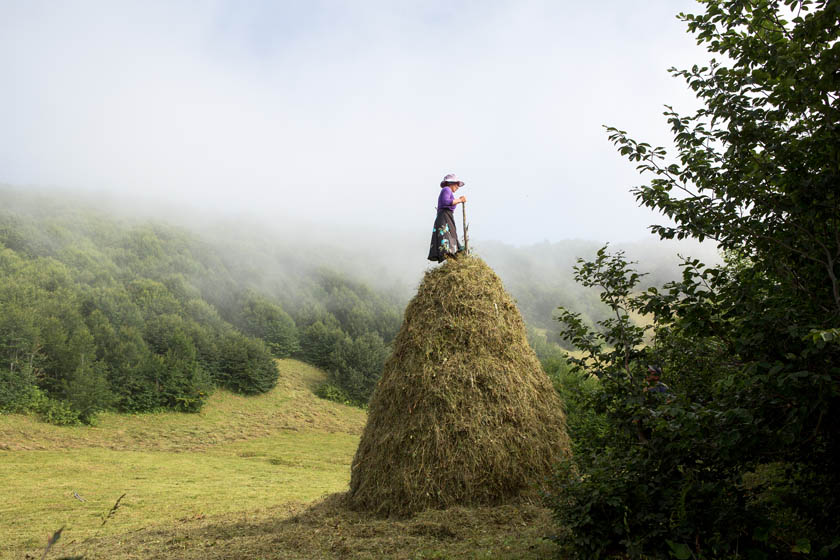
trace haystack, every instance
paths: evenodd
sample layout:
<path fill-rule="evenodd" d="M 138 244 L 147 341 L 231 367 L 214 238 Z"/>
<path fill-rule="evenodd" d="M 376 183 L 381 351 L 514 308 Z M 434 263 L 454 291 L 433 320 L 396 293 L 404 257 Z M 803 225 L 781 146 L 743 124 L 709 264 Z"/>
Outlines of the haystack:
<path fill-rule="evenodd" d="M 569 444 L 561 403 L 529 344 L 521 315 L 496 274 L 480 258 L 472 256 L 450 261 L 428 272 L 405 312 L 403 323 L 369 406 L 368 420 L 352 465 L 349 501 L 353 508 L 398 515 L 457 505 L 496 505 L 523 495 L 534 495 L 559 462 L 569 457 Z"/>

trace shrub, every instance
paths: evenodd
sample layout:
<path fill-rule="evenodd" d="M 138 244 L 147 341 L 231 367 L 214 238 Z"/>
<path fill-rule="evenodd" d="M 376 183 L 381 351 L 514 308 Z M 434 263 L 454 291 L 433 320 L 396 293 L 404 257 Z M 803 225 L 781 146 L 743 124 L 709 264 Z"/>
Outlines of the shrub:
<path fill-rule="evenodd" d="M 323 383 L 315 391 L 316 396 L 328 400 L 342 404 L 351 405 L 355 404 L 344 390 L 337 386 L 331 383 Z"/>
<path fill-rule="evenodd" d="M 16 370 L 6 369 L 0 370 L 0 412 L 13 413 L 32 411 L 41 393 L 36 384 L 31 368 L 26 368 Z"/>
<path fill-rule="evenodd" d="M 42 420 L 48 423 L 62 426 L 75 425 L 82 423 L 79 413 L 72 408 L 69 403 L 43 396 L 40 400 L 39 398 L 35 408 Z M 90 417 L 87 423 L 90 423 Z"/>

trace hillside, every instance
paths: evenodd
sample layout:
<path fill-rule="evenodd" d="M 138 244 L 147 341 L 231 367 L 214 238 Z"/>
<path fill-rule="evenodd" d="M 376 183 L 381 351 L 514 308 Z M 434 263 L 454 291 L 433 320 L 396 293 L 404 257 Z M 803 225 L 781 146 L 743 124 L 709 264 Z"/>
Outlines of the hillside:
<path fill-rule="evenodd" d="M 302 261 L 299 253 L 292 259 L 263 236 L 199 234 L 178 224 L 104 211 L 67 195 L 24 192 L 0 187 L 0 364 L 0 413 L 34 411 L 47 421 L 60 424 L 89 423 L 102 411 L 143 412 L 165 409 L 196 412 L 217 387 L 243 394 L 257 394 L 271 389 L 277 380 L 272 358 L 298 357 L 327 371 L 329 381 L 342 401 L 364 403 L 379 374 L 389 342 L 399 325 L 401 308 L 395 297 L 374 289 L 341 271 Z"/>
<path fill-rule="evenodd" d="M 277 386 L 266 394 L 255 397 L 244 396 L 221 390 L 210 396 L 207 405 L 197 414 L 182 414 L 165 412 L 142 414 L 102 413 L 92 427 L 57 427 L 38 421 L 37 417 L 26 415 L 0 415 L 0 451 L 64 450 L 99 448 L 121 451 L 137 450 L 174 452 L 207 450 L 219 445 L 252 440 L 283 430 L 296 432 L 311 429 L 326 433 L 360 434 L 364 424 L 364 412 L 358 408 L 344 406 L 316 397 L 312 392 L 326 379 L 323 372 L 296 359 L 277 360 L 279 374 Z"/>
<path fill-rule="evenodd" d="M 311 391 L 325 380 L 325 373 L 295 360 L 280 360 L 278 385 L 266 394 L 246 398 L 222 390 L 213 395 L 200 413 L 102 414 L 96 426 L 56 427 L 22 415 L 0 415 L 0 479 L 9 490 L 0 509 L 0 559 L 40 557 L 52 532 L 64 527 L 63 534 L 47 558 L 80 555 L 90 558 L 218 558 L 244 557 L 287 558 L 376 557 L 386 550 L 388 556 L 408 558 L 445 557 L 485 549 L 488 557 L 537 558 L 551 545 L 539 537 L 551 530 L 547 511 L 531 506 L 429 512 L 411 520 L 389 521 L 352 513 L 339 506 L 337 495 L 311 507 L 310 503 L 328 494 L 346 491 L 350 476 L 350 463 L 365 421 L 363 410 L 319 399 Z M 125 494 L 115 511 L 108 515 L 118 498 Z"/>
<path fill-rule="evenodd" d="M 121 511 L 110 520 L 101 534 L 121 532 L 187 517 L 253 509 L 290 501 L 308 501 L 345 488 L 350 459 L 364 422 L 364 411 L 317 398 L 311 390 L 326 377 L 319 370 L 293 360 L 279 361 L 280 381 L 272 391 L 259 397 L 242 397 L 222 390 L 211 396 L 202 412 L 195 414 L 167 413 L 131 415 L 104 413 L 95 427 L 55 427 L 29 416 L 9 415 L 0 416 L 0 475 L 5 487 L 16 489 L 0 510 L 0 528 L 15 557 L 24 549 L 43 547 L 47 533 L 67 525 L 67 541 L 90 537 L 98 527 L 96 520 L 122 493 Z M 76 491 L 86 502 L 73 498 Z"/>

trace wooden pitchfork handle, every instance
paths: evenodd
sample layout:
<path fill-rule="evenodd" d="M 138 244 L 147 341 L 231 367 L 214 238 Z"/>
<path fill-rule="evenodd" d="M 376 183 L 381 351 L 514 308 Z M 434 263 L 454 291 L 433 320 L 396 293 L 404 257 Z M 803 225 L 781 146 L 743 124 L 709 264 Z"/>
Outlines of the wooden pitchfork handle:
<path fill-rule="evenodd" d="M 464 232 L 464 250 L 465 254 L 469 254 L 468 247 L 468 225 L 466 221 L 466 215 L 465 208 L 466 202 L 462 202 L 462 220 Z"/>

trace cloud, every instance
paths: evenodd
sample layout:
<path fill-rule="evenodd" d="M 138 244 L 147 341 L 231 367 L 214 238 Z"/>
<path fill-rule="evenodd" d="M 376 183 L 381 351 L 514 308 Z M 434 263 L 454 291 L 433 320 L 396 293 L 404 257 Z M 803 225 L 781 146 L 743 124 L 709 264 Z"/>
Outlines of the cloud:
<path fill-rule="evenodd" d="M 613 123 L 659 144 L 668 140 L 661 112 L 662 103 L 692 104 L 681 85 L 666 75 L 665 67 L 697 62 L 697 49 L 674 16 L 676 8 L 690 9 L 694 3 L 659 1 L 641 4 L 614 1 L 588 5 L 552 2 L 162 2 L 0 3 L 0 71 L 9 85 L 0 91 L 0 181 L 138 193 L 203 208 L 242 211 L 277 219 L 297 212 L 312 220 L 346 225 L 378 223 L 385 229 L 426 232 L 433 219 L 438 180 L 451 171 L 466 179 L 473 235 L 517 243 L 568 238 L 638 239 L 655 216 L 636 207 L 627 189 L 640 180 L 609 144 L 600 125 Z"/>

